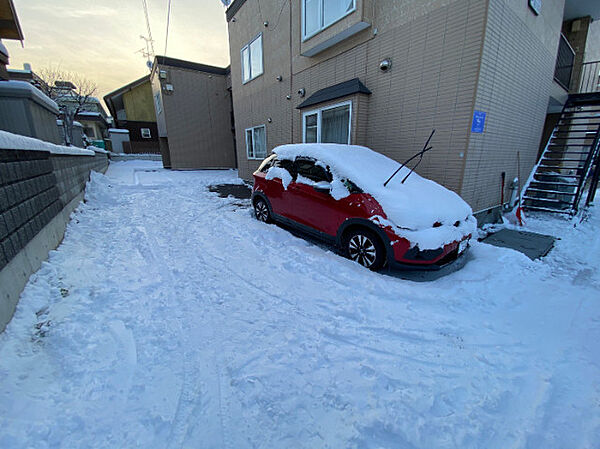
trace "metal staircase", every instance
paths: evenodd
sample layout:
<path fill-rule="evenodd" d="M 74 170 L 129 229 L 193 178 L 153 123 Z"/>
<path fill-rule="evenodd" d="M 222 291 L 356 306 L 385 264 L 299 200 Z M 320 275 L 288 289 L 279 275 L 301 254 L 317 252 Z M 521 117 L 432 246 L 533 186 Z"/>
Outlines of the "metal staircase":
<path fill-rule="evenodd" d="M 562 111 L 560 118 L 540 158 L 524 188 L 523 209 L 576 215 L 586 189 L 588 193 L 586 205 L 593 201 L 600 171 L 599 163 L 600 149 L 600 93 L 576 94 L 570 96 Z"/>

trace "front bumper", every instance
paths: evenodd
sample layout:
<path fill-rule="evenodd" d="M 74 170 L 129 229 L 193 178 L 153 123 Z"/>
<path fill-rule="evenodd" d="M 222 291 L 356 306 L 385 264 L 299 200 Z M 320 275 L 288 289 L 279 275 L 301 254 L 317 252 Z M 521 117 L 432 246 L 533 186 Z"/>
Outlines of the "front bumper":
<path fill-rule="evenodd" d="M 442 248 L 435 250 L 418 251 L 418 248 L 413 248 L 406 251 L 402 257 L 397 259 L 393 258 L 388 261 L 390 266 L 398 269 L 407 270 L 434 271 L 439 270 L 455 262 L 460 259 L 464 259 L 464 255 L 468 252 L 469 243 L 471 236 L 469 235 L 460 241 L 456 241 L 446 245 Z"/>

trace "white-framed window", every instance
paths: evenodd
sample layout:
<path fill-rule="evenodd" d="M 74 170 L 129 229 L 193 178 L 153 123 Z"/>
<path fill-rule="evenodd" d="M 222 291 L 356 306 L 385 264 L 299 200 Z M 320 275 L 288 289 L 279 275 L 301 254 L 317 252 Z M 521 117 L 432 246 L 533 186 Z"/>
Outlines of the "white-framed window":
<path fill-rule="evenodd" d="M 247 158 L 250 159 L 263 159 L 267 156 L 266 133 L 266 129 L 265 125 L 262 125 L 254 127 L 245 129 L 246 140 Z"/>
<path fill-rule="evenodd" d="M 242 71 L 242 80 L 244 84 L 259 76 L 263 73 L 263 58 L 262 37 L 262 33 L 257 36 L 245 46 L 241 49 Z"/>
<path fill-rule="evenodd" d="M 144 138 L 151 138 L 151 130 L 148 128 L 141 128 L 141 137 Z"/>
<path fill-rule="evenodd" d="M 308 39 L 356 10 L 356 0 L 302 0 L 302 35 L 304 41 Z"/>
<path fill-rule="evenodd" d="M 308 111 L 303 114 L 303 142 L 308 143 L 330 143 L 351 144 L 351 133 L 352 101 L 347 101 L 341 103 L 314 110 Z"/>

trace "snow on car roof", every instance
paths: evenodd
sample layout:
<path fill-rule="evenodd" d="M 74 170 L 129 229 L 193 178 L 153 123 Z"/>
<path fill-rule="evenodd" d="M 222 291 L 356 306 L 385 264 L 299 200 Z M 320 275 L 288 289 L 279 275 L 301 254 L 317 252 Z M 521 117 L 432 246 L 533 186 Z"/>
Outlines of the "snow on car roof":
<path fill-rule="evenodd" d="M 472 215 L 472 209 L 459 195 L 433 181 L 424 178 L 413 172 L 403 184 L 402 181 L 411 169 L 404 166 L 384 188 L 383 184 L 399 166 L 398 162 L 391 159 L 366 147 L 353 145 L 329 144 L 290 144 L 277 147 L 272 151 L 281 159 L 294 159 L 299 156 L 313 158 L 329 166 L 334 177 L 349 179 L 367 193 L 374 197 L 382 206 L 389 220 L 400 227 L 416 230 L 430 229 L 436 221 L 443 224 L 448 230 L 446 238 L 441 237 L 442 229 L 436 227 L 439 238 L 421 240 L 420 248 L 431 247 L 437 248 L 441 242 L 445 241 L 459 229 L 453 225 L 458 221 L 462 223 Z"/>

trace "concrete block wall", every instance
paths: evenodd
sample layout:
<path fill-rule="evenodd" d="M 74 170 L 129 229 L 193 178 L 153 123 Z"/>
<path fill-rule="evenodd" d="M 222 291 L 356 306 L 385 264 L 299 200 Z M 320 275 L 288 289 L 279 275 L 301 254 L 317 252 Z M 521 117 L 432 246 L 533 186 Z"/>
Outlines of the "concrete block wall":
<path fill-rule="evenodd" d="M 107 154 L 97 152 L 95 156 L 87 155 L 55 155 L 42 151 L 28 151 L 0 149 L 0 332 L 3 331 L 13 314 L 21 292 L 30 276 L 37 270 L 50 251 L 60 243 L 71 211 L 76 206 L 92 170 L 102 172 L 106 171 L 108 164 Z"/>
<path fill-rule="evenodd" d="M 59 193 L 48 152 L 0 150 L 0 269 L 7 265 L 27 244 L 61 209 L 59 202 Z"/>

